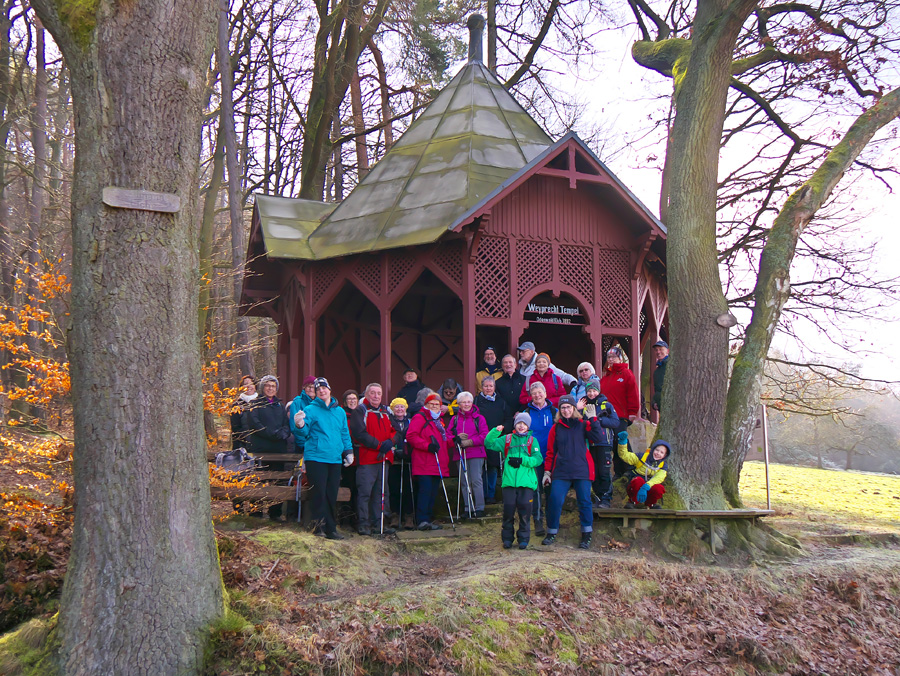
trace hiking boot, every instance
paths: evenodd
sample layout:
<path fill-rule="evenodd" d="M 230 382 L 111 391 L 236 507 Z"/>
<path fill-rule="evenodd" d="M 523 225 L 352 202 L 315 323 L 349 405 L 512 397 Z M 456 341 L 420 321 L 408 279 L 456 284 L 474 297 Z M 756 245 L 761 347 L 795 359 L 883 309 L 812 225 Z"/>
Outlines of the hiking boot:
<path fill-rule="evenodd" d="M 505 549 L 509 549 L 511 548 L 513 543 L 510 541 L 503 541 L 503 548 Z"/>
<path fill-rule="evenodd" d="M 554 544 L 554 543 L 556 539 L 556 534 L 549 534 L 543 539 L 541 544 L 546 546 Z"/>
<path fill-rule="evenodd" d="M 382 534 L 385 535 L 391 535 L 396 533 L 396 529 L 391 527 L 385 527 L 383 531 L 383 533 L 373 533 L 376 535 Z"/>
<path fill-rule="evenodd" d="M 624 508 L 627 509 L 637 509 L 637 505 L 630 501 L 625 504 Z"/>
<path fill-rule="evenodd" d="M 329 540 L 344 540 L 345 536 L 336 531 L 332 532 L 326 533 L 324 537 Z"/>
<path fill-rule="evenodd" d="M 523 550 L 527 549 L 529 542 L 527 541 L 523 541 L 518 543 L 518 546 L 519 550 Z"/>
<path fill-rule="evenodd" d="M 484 518 L 485 516 L 485 511 L 483 510 L 479 510 L 475 512 L 475 517 L 478 518 Z"/>
<path fill-rule="evenodd" d="M 539 521 L 535 523 L 535 534 L 539 536 L 541 536 L 545 534 L 545 529 L 541 521 Z"/>
<path fill-rule="evenodd" d="M 357 532 L 358 532 L 358 535 L 363 536 L 371 536 L 372 532 L 370 528 L 359 528 Z"/>
<path fill-rule="evenodd" d="M 432 529 L 432 525 L 430 522 L 424 521 L 418 524 L 418 530 L 423 531 L 428 531 Z"/>
<path fill-rule="evenodd" d="M 650 509 L 658 510 L 662 509 L 662 506 L 658 503 L 651 506 L 650 505 Z"/>
<path fill-rule="evenodd" d="M 416 530 L 416 525 L 413 516 L 408 516 L 404 518 L 403 527 L 406 530 Z"/>
<path fill-rule="evenodd" d="M 583 532 L 581 535 L 581 541 L 579 545 L 579 549 L 589 549 L 591 545 L 592 537 L 592 532 Z"/>
<path fill-rule="evenodd" d="M 599 508 L 604 509 L 610 509 L 611 507 L 610 500 L 606 499 L 602 499 L 599 504 Z"/>

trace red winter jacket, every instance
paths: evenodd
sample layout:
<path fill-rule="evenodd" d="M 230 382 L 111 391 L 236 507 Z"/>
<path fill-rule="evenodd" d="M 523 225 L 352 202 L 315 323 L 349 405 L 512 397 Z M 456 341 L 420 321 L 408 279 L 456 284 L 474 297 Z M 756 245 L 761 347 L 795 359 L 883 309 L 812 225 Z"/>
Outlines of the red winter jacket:
<path fill-rule="evenodd" d="M 621 419 L 625 420 L 633 416 L 638 416 L 640 412 L 640 398 L 635 376 L 625 363 L 608 364 L 606 372 L 600 382 L 601 393 L 606 396 Z"/>
<path fill-rule="evenodd" d="M 393 440 L 395 432 L 390 420 L 389 411 L 386 406 L 381 406 L 376 409 L 372 407 L 364 398 L 350 416 L 350 430 L 353 440 L 359 445 L 359 465 L 379 464 L 381 462 L 378 458 L 378 447 L 384 441 Z M 393 451 L 389 451 L 384 459 L 389 463 L 393 463 Z"/>
<path fill-rule="evenodd" d="M 529 387 L 535 383 L 539 382 L 544 385 L 547 393 L 547 399 L 554 407 L 558 407 L 559 398 L 568 393 L 562 380 L 552 369 L 548 369 L 543 377 L 536 371 L 526 378 L 519 399 L 521 404 L 525 405 L 532 401 Z"/>
<path fill-rule="evenodd" d="M 407 431 L 407 448 L 411 450 L 412 475 L 438 476 L 440 474 L 446 479 L 449 475 L 449 453 L 447 435 L 442 423 L 438 420 L 432 419 L 430 409 L 424 408 L 413 416 Z M 427 448 L 434 438 L 439 444 L 438 455 L 440 463 L 440 471 L 433 452 Z"/>

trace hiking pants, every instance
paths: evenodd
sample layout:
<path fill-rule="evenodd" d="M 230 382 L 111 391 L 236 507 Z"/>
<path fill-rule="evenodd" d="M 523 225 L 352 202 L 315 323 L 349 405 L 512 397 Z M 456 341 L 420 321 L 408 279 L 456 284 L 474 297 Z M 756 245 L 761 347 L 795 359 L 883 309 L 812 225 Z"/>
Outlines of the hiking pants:
<path fill-rule="evenodd" d="M 552 481 L 547 512 L 547 534 L 554 534 L 558 532 L 563 503 L 570 488 L 575 488 L 581 528 L 581 532 L 592 532 L 593 516 L 593 510 L 590 495 L 591 483 L 589 479 L 579 479 L 571 480 L 560 479 Z"/>
<path fill-rule="evenodd" d="M 311 460 L 304 462 L 305 470 L 310 486 L 309 506 L 314 530 L 327 534 L 336 532 L 336 504 L 341 475 L 341 463 L 325 463 Z"/>
<path fill-rule="evenodd" d="M 515 517 L 517 510 L 519 517 L 519 527 L 516 535 L 519 543 L 527 543 L 530 538 L 530 519 L 532 511 L 532 504 L 534 497 L 534 492 L 531 488 L 515 487 L 506 487 L 502 489 L 503 503 L 503 516 L 501 536 L 503 542 L 512 542 L 514 533 Z"/>
<path fill-rule="evenodd" d="M 357 470 L 356 475 L 358 494 L 357 508 L 358 522 L 358 530 L 363 533 L 373 529 L 380 529 L 381 519 L 382 475 L 383 467 L 382 463 L 366 465 L 360 465 Z M 388 502 L 389 496 L 385 494 L 385 519 L 389 517 L 390 513 Z M 387 472 L 386 466 L 383 472 Z"/>

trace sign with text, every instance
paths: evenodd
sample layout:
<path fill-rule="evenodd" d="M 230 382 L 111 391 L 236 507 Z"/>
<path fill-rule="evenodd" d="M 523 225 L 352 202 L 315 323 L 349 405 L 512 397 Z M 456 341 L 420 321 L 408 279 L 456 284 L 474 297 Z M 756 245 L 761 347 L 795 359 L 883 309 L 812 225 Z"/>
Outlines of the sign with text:
<path fill-rule="evenodd" d="M 572 301 L 556 300 L 549 302 L 537 299 L 527 304 L 524 315 L 524 319 L 530 322 L 550 324 L 575 325 L 584 325 L 588 322 L 580 307 Z"/>
<path fill-rule="evenodd" d="M 110 207 L 168 213 L 177 213 L 180 209 L 180 197 L 175 194 L 154 192 L 143 190 L 136 190 L 107 186 L 102 191 L 102 202 Z"/>

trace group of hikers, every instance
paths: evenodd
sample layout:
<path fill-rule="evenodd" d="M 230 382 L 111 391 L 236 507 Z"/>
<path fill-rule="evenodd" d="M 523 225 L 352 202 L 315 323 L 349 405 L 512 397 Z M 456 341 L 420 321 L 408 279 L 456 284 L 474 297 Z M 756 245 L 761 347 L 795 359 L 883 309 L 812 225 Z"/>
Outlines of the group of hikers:
<path fill-rule="evenodd" d="M 503 501 L 502 547 L 525 549 L 529 544 L 532 524 L 543 545 L 553 545 L 558 533 L 563 503 L 570 489 L 575 491 L 581 529 L 580 548 L 590 548 L 593 526 L 593 507 L 610 508 L 615 477 L 628 477 L 626 507 L 659 509 L 671 447 L 666 441 L 655 441 L 649 449 L 635 454 L 629 445 L 627 428 L 641 415 L 641 398 L 624 350 L 617 344 L 608 349 L 602 378 L 589 361 L 580 363 L 574 376 L 554 366 L 549 356 L 527 341 L 518 346 L 516 357 L 487 346 L 476 379 L 478 394 L 462 390 L 454 379 L 445 380 L 437 392 L 425 386 L 411 367 L 403 373 L 404 384 L 389 402 L 382 384 L 369 383 L 361 393 L 347 389 L 337 400 L 326 377 L 305 377 L 301 393 L 285 405 L 277 395 L 279 383 L 276 376 L 244 377 L 231 416 L 233 445 L 257 453 L 288 453 L 290 442 L 302 457 L 304 480 L 309 486 L 308 506 L 316 534 L 339 541 L 337 496 L 341 484 L 350 487 L 359 535 L 388 535 L 399 529 L 440 530 L 443 526 L 435 520 L 435 503 L 443 496 L 451 522 L 455 519 L 445 480 L 458 475 L 456 519 L 484 517 L 486 504 Z M 653 347 L 663 370 L 668 356 L 668 346 L 661 340 Z M 269 506 L 269 518 L 281 518 L 282 504 Z"/>

